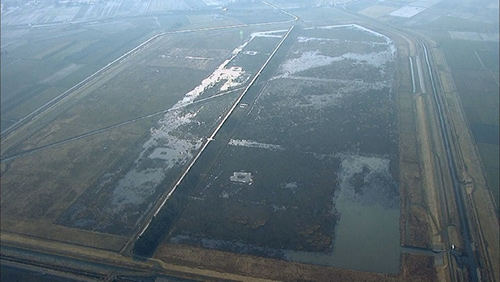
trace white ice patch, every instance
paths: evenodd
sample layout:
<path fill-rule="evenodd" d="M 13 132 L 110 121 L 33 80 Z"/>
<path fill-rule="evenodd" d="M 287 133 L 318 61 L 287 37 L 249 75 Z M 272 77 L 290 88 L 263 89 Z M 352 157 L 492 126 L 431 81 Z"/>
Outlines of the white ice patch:
<path fill-rule="evenodd" d="M 387 43 L 392 42 L 388 37 L 384 35 L 364 27 L 356 24 L 348 24 L 346 25 L 340 25 L 326 26 L 320 27 L 306 28 L 309 29 L 315 29 L 313 28 L 322 29 L 334 29 L 343 28 L 359 30 L 363 31 L 366 33 L 368 33 L 377 37 L 384 38 Z"/>
<path fill-rule="evenodd" d="M 119 181 L 113 192 L 112 204 L 121 207 L 117 210 L 122 210 L 128 204 L 141 204 L 144 200 L 144 194 L 148 195 L 151 194 L 151 184 L 159 184 L 164 177 L 163 171 L 153 168 L 142 171 L 138 171 L 135 169 L 131 170 L 121 179 Z"/>
<path fill-rule="evenodd" d="M 139 156 L 139 158 L 135 160 L 134 165 L 118 182 L 113 191 L 112 204 L 116 206 L 116 213 L 125 209 L 127 204 L 140 205 L 156 190 L 156 186 L 165 178 L 167 171 L 176 165 L 185 165 L 194 156 L 194 152 L 200 148 L 203 140 L 199 138 L 182 139 L 171 133 L 183 125 L 190 123 L 197 113 L 187 113 L 183 114 L 178 110 L 169 112 L 159 121 L 160 127 L 150 129 L 151 134 L 151 138 L 143 144 L 143 149 Z M 153 163 L 146 169 L 141 168 L 142 163 L 146 158 L 155 159 L 161 159 L 162 163 Z M 148 156 L 143 156 L 147 153 L 152 151 Z"/>
<path fill-rule="evenodd" d="M 214 0 L 201 0 L 208 6 L 222 6 L 223 4 L 222 2 Z"/>
<path fill-rule="evenodd" d="M 229 145 L 234 146 L 238 146 L 254 148 L 258 148 L 272 150 L 284 150 L 284 148 L 279 145 L 270 144 L 257 142 L 248 140 L 244 140 L 232 139 L 229 141 Z"/>
<path fill-rule="evenodd" d="M 167 161 L 167 163 L 181 162 L 184 160 L 186 152 L 192 147 L 192 144 L 186 140 L 178 139 L 176 143 L 177 144 L 173 144 L 169 147 L 162 147 L 156 148 L 151 154 L 148 158 L 155 159 L 161 159 Z"/>
<path fill-rule="evenodd" d="M 199 85 L 192 90 L 186 94 L 184 98 L 173 107 L 182 107 L 186 105 L 191 103 L 204 92 L 207 88 L 214 87 L 218 83 L 224 81 L 224 84 L 220 87 L 219 91 L 226 91 L 232 87 L 236 87 L 246 82 L 247 78 L 241 77 L 246 73 L 239 67 L 227 67 L 232 58 L 227 60 L 222 64 L 208 77 L 203 80 L 200 85 Z"/>
<path fill-rule="evenodd" d="M 336 57 L 321 55 L 319 50 L 315 51 L 309 51 L 305 52 L 298 58 L 287 60 L 281 67 L 282 73 L 287 76 L 310 69 L 329 65 L 335 62 L 346 60 L 352 60 L 358 63 L 368 64 L 381 69 L 387 62 L 391 61 L 394 56 L 392 50 L 388 50 L 381 52 L 374 52 L 363 54 L 350 52 Z"/>
<path fill-rule="evenodd" d="M 334 94 L 312 95 L 308 95 L 304 97 L 310 104 L 310 105 L 314 106 L 319 109 L 323 108 L 326 106 L 334 106 L 339 105 L 339 104 L 344 96 L 345 95 L 340 93 L 336 93 Z M 305 106 L 309 106 L 307 103 Z"/>
<path fill-rule="evenodd" d="M 214 58 L 203 57 L 191 56 L 185 56 L 186 59 L 199 60 L 214 60 Z M 164 56 L 166 55 L 161 55 Z"/>
<path fill-rule="evenodd" d="M 391 51 L 392 54 L 395 54 L 396 48 L 395 50 L 395 46 L 393 46 L 392 41 L 384 42 L 361 41 L 357 40 L 344 40 L 328 38 L 316 37 L 297 37 L 297 42 L 300 43 L 305 43 L 317 41 L 321 44 L 325 44 L 329 43 L 333 44 L 350 42 L 358 44 L 368 44 L 372 46 L 373 47 L 379 46 L 388 47 Z"/>
<path fill-rule="evenodd" d="M 353 53 L 350 52 L 340 56 L 344 59 L 352 60 L 363 63 L 366 63 L 375 67 L 382 68 L 386 63 L 390 61 L 393 57 L 392 53 L 388 50 L 387 51 L 381 52 L 373 52 L 365 54 Z"/>
<path fill-rule="evenodd" d="M 286 30 L 273 30 L 275 31 L 257 32 L 251 33 L 250 37 L 253 39 L 255 37 L 260 37 L 277 38 L 282 38 L 284 34 L 277 34 L 280 33 L 284 33 L 288 31 Z"/>
<path fill-rule="evenodd" d="M 329 29 L 346 28 L 351 29 L 360 30 L 364 32 L 375 36 L 381 38 L 383 38 L 386 44 L 388 44 L 388 47 L 392 55 L 395 56 L 396 52 L 396 48 L 394 45 L 392 40 L 388 37 L 387 36 L 369 29 L 359 25 L 355 24 L 350 24 L 348 25 L 336 25 L 332 26 L 316 27 L 319 29 Z M 309 28 L 307 29 L 311 29 L 313 28 Z M 374 43 L 376 42 L 371 42 Z"/>
<path fill-rule="evenodd" d="M 369 169 L 370 171 L 375 172 L 383 173 L 388 172 L 390 160 L 385 158 L 374 156 L 365 156 L 354 154 L 343 154 L 339 175 L 340 185 L 341 190 L 343 190 L 347 184 L 347 180 L 355 174 L 362 172 L 365 167 Z"/>
<path fill-rule="evenodd" d="M 392 177 L 390 171 L 390 159 L 386 157 L 373 155 L 371 156 L 365 156 L 357 154 L 348 153 L 346 154 L 337 154 L 341 159 L 340 169 L 338 174 L 339 188 L 335 193 L 336 202 L 356 202 L 365 205 L 371 205 L 376 204 L 381 205 L 387 208 L 397 208 L 399 196 L 397 188 L 397 183 Z M 340 212 L 341 207 L 337 206 Z"/>
<path fill-rule="evenodd" d="M 340 42 L 340 40 L 338 39 L 333 39 L 317 37 L 297 37 L 297 42 L 300 43 L 306 43 L 310 41 L 314 41 L 329 42 Z"/>
<path fill-rule="evenodd" d="M 220 91 L 225 91 L 232 87 L 245 83 L 247 78 L 242 77 L 245 73 L 240 67 L 227 67 L 234 57 L 242 51 L 249 41 L 232 51 L 233 56 L 221 64 L 210 76 L 205 79 L 196 87 L 185 95 L 183 99 L 175 104 L 158 122 L 157 126 L 150 129 L 151 137 L 142 145 L 143 149 L 131 168 L 118 182 L 113 191 L 112 203 L 114 207 L 115 213 L 124 210 L 127 204 L 140 205 L 151 195 L 156 192 L 156 186 L 160 184 L 170 169 L 176 165 L 184 165 L 192 159 L 196 151 L 201 147 L 203 140 L 188 133 L 178 136 L 179 127 L 195 122 L 195 118 L 201 109 L 196 112 L 187 112 L 181 108 L 191 103 L 208 88 L 220 85 Z M 150 164 L 147 169 L 142 168 L 142 162 L 146 159 L 161 160 L 161 163 Z"/>
<path fill-rule="evenodd" d="M 330 64 L 334 62 L 343 60 L 342 56 L 338 57 L 332 57 L 321 55 L 319 50 L 314 51 L 309 51 L 302 53 L 301 57 L 288 60 L 282 64 L 281 68 L 284 75 L 289 75 L 317 67 L 325 66 Z"/>
<path fill-rule="evenodd" d="M 262 36 L 266 36 L 276 31 L 271 32 L 259 32 L 251 34 L 250 39 L 232 51 L 232 57 L 223 62 L 211 75 L 203 80 L 200 85 L 199 85 L 185 95 L 185 97 L 172 108 L 183 107 L 191 103 L 207 89 L 216 86 L 220 82 L 225 82 L 220 87 L 219 91 L 226 91 L 233 87 L 237 87 L 245 83 L 250 78 L 241 67 L 232 66 L 228 67 L 229 63 L 243 50 L 254 37 Z"/>
<path fill-rule="evenodd" d="M 319 50 L 303 52 L 300 57 L 287 60 L 281 66 L 281 72 L 285 77 L 300 72 L 314 68 L 330 65 L 335 62 L 346 60 L 352 60 L 356 63 L 367 64 L 371 65 L 377 68 L 383 68 L 386 63 L 394 59 L 396 53 L 396 49 L 392 41 L 386 36 L 358 25 L 353 24 L 351 25 L 340 25 L 334 26 L 316 27 L 319 29 L 332 29 L 343 28 L 359 30 L 384 39 L 385 43 L 369 42 L 364 42 L 373 46 L 379 45 L 386 46 L 385 50 L 378 52 L 372 52 L 363 54 L 359 53 L 348 52 L 336 57 L 326 56 L 322 54 Z M 312 40 L 319 41 L 329 44 L 341 44 L 342 41 L 335 39 L 312 37 L 298 37 L 298 43 L 305 43 Z"/>
<path fill-rule="evenodd" d="M 284 183 L 286 184 L 282 185 L 282 188 L 290 190 L 293 194 L 295 194 L 297 189 L 299 188 L 299 186 L 297 182 L 292 182 L 288 183 Z"/>

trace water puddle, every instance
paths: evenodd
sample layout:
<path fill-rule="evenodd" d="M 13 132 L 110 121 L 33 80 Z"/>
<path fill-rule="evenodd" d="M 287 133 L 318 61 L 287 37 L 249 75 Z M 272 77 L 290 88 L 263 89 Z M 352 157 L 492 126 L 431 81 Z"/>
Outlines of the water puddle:
<path fill-rule="evenodd" d="M 339 190 L 335 192 L 334 201 L 337 212 L 341 215 L 336 227 L 335 238 L 331 252 L 327 254 L 292 251 L 285 251 L 285 256 L 288 260 L 365 271 L 385 273 L 399 273 L 400 248 L 399 227 L 399 196 L 397 183 L 392 178 L 389 172 L 389 159 L 373 156 L 368 157 L 352 154 L 341 155 L 342 161 L 339 176 Z"/>

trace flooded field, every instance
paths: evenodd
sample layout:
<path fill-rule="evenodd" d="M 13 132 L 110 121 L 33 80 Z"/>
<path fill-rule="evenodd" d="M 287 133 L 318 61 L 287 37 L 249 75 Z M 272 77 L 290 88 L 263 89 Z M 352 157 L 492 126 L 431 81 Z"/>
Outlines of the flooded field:
<path fill-rule="evenodd" d="M 58 220 L 58 224 L 118 235 L 130 235 L 144 216 L 150 211 L 161 195 L 168 191 L 188 164 L 194 157 L 204 143 L 223 113 L 227 112 L 250 78 L 265 61 L 267 55 L 282 36 L 266 39 L 274 44 L 265 46 L 253 43 L 261 37 L 269 37 L 266 33 L 255 33 L 234 50 L 208 49 L 198 49 L 180 50 L 176 48 L 163 49 L 159 48 L 149 54 L 155 60 L 143 60 L 153 69 L 173 68 L 183 66 L 199 70 L 203 70 L 216 61 L 223 62 L 196 87 L 181 97 L 181 99 L 165 112 L 163 116 L 136 145 L 113 167 L 99 178 L 94 186 L 89 189 L 70 206 Z M 247 64 L 244 70 L 238 63 L 248 57 L 251 51 L 253 65 Z"/>
<path fill-rule="evenodd" d="M 397 184 L 392 178 L 389 172 L 389 160 L 377 157 L 365 157 L 357 155 L 343 155 L 340 169 L 338 189 L 334 199 L 338 213 L 342 216 L 336 227 L 335 242 L 331 253 L 321 254 L 307 252 L 285 251 L 285 258 L 294 261 L 305 262 L 351 269 L 376 272 L 399 273 L 400 250 L 399 241 L 399 197 Z"/>
<path fill-rule="evenodd" d="M 258 82 L 258 93 L 249 93 L 222 129 L 232 127 L 224 136 L 216 135 L 214 143 L 224 148 L 208 166 L 190 197 L 186 207 L 169 233 L 167 240 L 172 243 L 186 244 L 295 261 L 375 272 L 399 273 L 399 187 L 397 181 L 397 129 L 392 89 L 395 48 L 390 38 L 356 25 L 302 29 L 274 73 Z"/>

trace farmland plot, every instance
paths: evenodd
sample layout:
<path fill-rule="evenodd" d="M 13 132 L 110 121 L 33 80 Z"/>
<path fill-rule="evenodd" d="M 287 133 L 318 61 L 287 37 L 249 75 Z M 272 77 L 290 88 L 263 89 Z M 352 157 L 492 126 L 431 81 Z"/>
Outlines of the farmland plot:
<path fill-rule="evenodd" d="M 303 29 L 273 77 L 266 81 L 260 93 L 242 105 L 233 118 L 241 120 L 224 150 L 195 191 L 183 214 L 170 232 L 168 242 L 185 244 L 317 264 L 381 272 L 397 273 L 399 269 L 399 191 L 397 180 L 397 129 L 392 89 L 393 77 L 392 69 L 395 57 L 395 48 L 390 38 L 356 25 Z M 353 229 L 359 230 L 355 237 L 350 235 Z M 379 263 L 382 255 L 386 258 L 385 263 Z"/>
<path fill-rule="evenodd" d="M 87 190 L 57 221 L 63 225 L 118 235 L 130 235 L 139 222 L 152 208 L 162 194 L 169 191 L 185 167 L 196 154 L 219 119 L 221 114 L 227 111 L 250 77 L 265 60 L 265 56 L 255 57 L 257 64 L 244 68 L 236 66 L 242 56 L 248 56 L 245 52 L 255 38 L 260 37 L 256 34 L 231 52 L 227 50 L 185 49 L 171 46 L 165 49 L 157 48 L 140 60 L 140 65 L 146 65 L 150 68 L 159 69 L 183 66 L 187 68 L 200 70 L 213 69 L 217 61 L 220 65 L 198 85 L 186 93 L 173 105 L 168 109 L 157 123 L 135 147 L 116 166 L 112 167 L 98 179 L 94 186 Z M 162 85 L 157 82 L 148 85 Z M 264 47 L 263 52 L 271 52 Z M 149 74 L 145 70 L 140 74 Z M 228 58 L 220 63 L 223 57 Z"/>

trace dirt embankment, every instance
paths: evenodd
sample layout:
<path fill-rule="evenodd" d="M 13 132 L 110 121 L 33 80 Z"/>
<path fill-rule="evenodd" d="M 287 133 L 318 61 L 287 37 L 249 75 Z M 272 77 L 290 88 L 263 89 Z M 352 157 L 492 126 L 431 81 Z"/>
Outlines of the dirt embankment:
<path fill-rule="evenodd" d="M 455 158 L 457 169 L 464 193 L 465 206 L 467 213 L 472 239 L 477 249 L 477 254 L 480 259 L 481 273 L 482 278 L 491 281 L 500 281 L 500 257 L 499 234 L 499 222 L 498 215 L 493 197 L 488 188 L 483 165 L 482 165 L 478 150 L 466 119 L 452 78 L 451 71 L 447 65 L 445 57 L 441 50 L 437 48 L 433 48 L 432 53 L 439 70 L 438 74 L 443 88 L 443 104 L 448 117 L 447 121 L 449 125 L 453 153 Z"/>
<path fill-rule="evenodd" d="M 399 71 L 395 88 L 397 92 L 399 132 L 399 156 L 401 215 L 400 219 L 401 239 L 401 246 L 427 248 L 431 247 L 430 236 L 430 217 L 428 200 L 429 194 L 425 190 L 426 184 L 433 181 L 433 175 L 424 173 L 431 168 L 428 160 L 425 164 L 425 157 L 429 156 L 428 130 L 425 118 L 425 114 L 420 94 L 412 92 L 412 81 L 411 72 L 402 70 L 409 70 L 411 66 L 408 58 L 415 60 L 413 43 L 401 39 L 398 45 L 399 62 Z"/>
<path fill-rule="evenodd" d="M 437 124 L 431 105 L 432 101 L 425 83 L 417 79 L 421 70 L 417 67 L 417 60 L 421 60 L 418 64 L 423 65 L 422 56 L 418 54 L 419 49 L 413 41 L 404 36 L 398 44 L 399 64 L 400 70 L 396 87 L 398 91 L 399 153 L 401 215 L 400 219 L 401 241 L 402 246 L 413 248 L 442 248 L 447 244 L 442 231 L 446 226 L 446 214 L 440 200 L 443 196 L 439 187 L 443 186 L 444 181 L 439 173 L 439 164 L 436 160 L 436 150 L 442 150 L 442 146 L 436 146 L 439 142 L 438 128 L 432 124 Z M 443 265 L 435 265 L 434 256 L 412 255 L 405 253 L 402 257 L 400 277 L 413 277 L 418 270 L 415 265 L 419 265 L 429 281 L 433 280 L 448 281 L 449 277 L 447 266 L 449 259 L 445 254 L 443 258 Z M 418 264 L 414 260 L 419 260 Z"/>
<path fill-rule="evenodd" d="M 167 263 L 184 265 L 196 268 L 209 269 L 222 273 L 232 273 L 248 277 L 248 281 L 255 278 L 286 281 L 297 281 L 301 280 L 312 281 L 435 281 L 436 277 L 435 270 L 433 266 L 433 258 L 428 256 L 422 255 L 406 254 L 402 255 L 402 265 L 400 275 L 392 275 L 376 273 L 372 273 L 312 265 L 238 254 L 231 253 L 215 250 L 210 250 L 189 246 L 166 244 L 162 244 L 154 256 Z"/>

